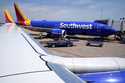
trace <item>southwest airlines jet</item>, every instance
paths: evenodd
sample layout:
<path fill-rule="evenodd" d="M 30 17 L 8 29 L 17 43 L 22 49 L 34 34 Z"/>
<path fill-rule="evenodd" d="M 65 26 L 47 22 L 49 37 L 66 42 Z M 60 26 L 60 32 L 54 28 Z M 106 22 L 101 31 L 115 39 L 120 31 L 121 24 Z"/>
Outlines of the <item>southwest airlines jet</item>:
<path fill-rule="evenodd" d="M 95 22 L 84 22 L 68 21 L 55 21 L 39 20 L 31 20 L 27 18 L 19 7 L 15 2 L 14 5 L 14 6 L 17 18 L 17 22 L 15 23 L 26 26 L 31 26 L 27 28 L 29 29 L 41 31 L 44 29 L 48 29 L 47 30 L 46 32 L 49 33 L 47 34 L 52 36 L 55 37 L 61 37 L 59 36 L 64 37 L 66 35 L 77 35 L 75 34 L 82 35 L 96 36 L 105 37 L 106 37 L 110 35 L 116 35 L 120 37 L 121 36 L 119 32 L 119 31 L 116 30 L 110 26 L 103 24 Z"/>

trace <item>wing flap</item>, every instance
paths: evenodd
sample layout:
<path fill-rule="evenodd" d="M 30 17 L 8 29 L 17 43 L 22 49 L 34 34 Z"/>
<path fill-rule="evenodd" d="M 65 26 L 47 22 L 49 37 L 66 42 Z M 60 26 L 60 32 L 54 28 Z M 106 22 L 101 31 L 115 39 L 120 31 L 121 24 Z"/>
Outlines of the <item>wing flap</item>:
<path fill-rule="evenodd" d="M 52 63 L 48 63 L 48 66 L 54 71 L 55 71 L 58 76 L 66 83 L 85 83 L 87 82 L 83 81 L 77 76 L 70 71 L 64 66 L 57 64 Z"/>

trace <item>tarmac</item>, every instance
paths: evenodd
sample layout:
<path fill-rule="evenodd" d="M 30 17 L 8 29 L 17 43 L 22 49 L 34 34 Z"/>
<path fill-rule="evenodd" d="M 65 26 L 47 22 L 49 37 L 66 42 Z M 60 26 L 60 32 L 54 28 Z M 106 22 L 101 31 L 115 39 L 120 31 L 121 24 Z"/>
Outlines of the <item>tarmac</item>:
<path fill-rule="evenodd" d="M 34 34 L 33 38 L 34 37 L 37 40 L 43 45 L 44 45 L 47 50 L 48 48 L 48 51 L 52 54 L 59 56 L 70 57 L 120 57 L 124 58 L 123 57 L 125 58 L 125 44 L 120 44 L 119 41 L 113 40 L 111 36 L 109 39 L 111 40 L 105 40 L 103 43 L 103 47 L 96 47 L 90 46 L 86 46 L 87 40 L 88 37 L 84 36 L 81 36 L 76 39 L 72 39 L 72 40 L 74 44 L 74 46 L 72 47 L 57 47 L 53 48 L 49 47 L 46 47 L 46 43 L 51 40 L 53 40 L 48 38 L 43 39 L 39 39 L 37 33 L 32 32 L 32 34 Z"/>
<path fill-rule="evenodd" d="M 125 58 L 125 44 L 120 44 L 119 41 L 113 40 L 113 39 L 112 35 L 110 38 L 109 36 L 109 40 L 105 40 L 103 43 L 103 47 L 98 47 L 86 46 L 87 40 L 90 37 L 86 36 L 78 36 L 76 40 L 75 38 L 73 42 L 74 44 L 74 46 L 72 47 L 64 47 L 50 48 L 46 47 L 50 53 L 60 56 L 71 57 L 120 57 Z M 114 29 L 120 30 L 120 21 L 116 21 L 116 23 L 114 20 L 114 25 L 112 26 L 116 28 Z M 46 42 L 50 41 L 50 39 L 39 39 L 40 43 L 42 42 L 42 44 L 46 45 Z M 125 30 L 125 24 L 124 22 L 124 26 L 123 30 Z"/>
<path fill-rule="evenodd" d="M 103 47 L 96 47 L 90 46 L 86 46 L 86 42 L 88 41 L 85 40 L 81 40 L 77 41 L 74 41 L 74 45 L 76 46 L 70 47 L 63 47 L 51 48 L 47 48 L 49 51 L 50 52 L 53 54 L 60 56 L 71 57 L 125 57 L 125 44 L 120 44 L 117 42 L 104 42 L 104 43 Z"/>

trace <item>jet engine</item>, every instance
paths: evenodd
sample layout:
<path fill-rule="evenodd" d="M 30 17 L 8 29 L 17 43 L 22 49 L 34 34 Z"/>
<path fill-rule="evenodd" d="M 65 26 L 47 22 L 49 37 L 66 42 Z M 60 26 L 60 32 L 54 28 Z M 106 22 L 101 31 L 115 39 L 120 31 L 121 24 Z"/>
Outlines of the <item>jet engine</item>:
<path fill-rule="evenodd" d="M 66 34 L 65 30 L 59 29 L 51 29 L 53 30 L 49 31 L 48 36 L 50 37 L 57 38 L 61 38 L 59 37 L 64 38 Z"/>

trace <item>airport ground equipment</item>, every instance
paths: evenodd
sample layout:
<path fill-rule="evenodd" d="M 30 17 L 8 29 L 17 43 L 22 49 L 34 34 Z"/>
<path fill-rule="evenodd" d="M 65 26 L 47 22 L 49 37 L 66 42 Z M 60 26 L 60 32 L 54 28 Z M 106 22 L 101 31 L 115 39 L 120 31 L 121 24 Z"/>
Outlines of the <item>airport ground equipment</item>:
<path fill-rule="evenodd" d="M 54 41 L 48 41 L 47 46 L 50 47 L 69 47 L 73 46 L 73 42 L 70 40 L 56 40 L 58 41 L 52 40 Z"/>
<path fill-rule="evenodd" d="M 101 47 L 103 46 L 103 39 L 99 38 L 93 38 L 95 39 L 91 39 L 87 41 L 86 46 L 90 46 Z"/>

